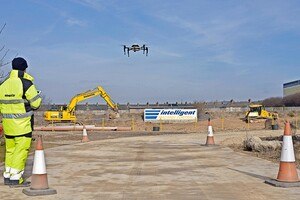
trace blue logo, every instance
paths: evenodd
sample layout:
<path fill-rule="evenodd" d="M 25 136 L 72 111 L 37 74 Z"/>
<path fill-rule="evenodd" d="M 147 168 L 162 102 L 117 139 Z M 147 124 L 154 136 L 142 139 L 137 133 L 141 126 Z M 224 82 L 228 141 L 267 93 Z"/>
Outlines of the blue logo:
<path fill-rule="evenodd" d="M 157 119 L 158 116 L 161 110 L 157 109 L 159 110 L 151 109 L 145 109 L 144 113 L 145 117 L 144 115 L 145 120 L 153 120 Z"/>
<path fill-rule="evenodd" d="M 169 118 L 169 119 L 174 120 L 176 120 L 187 119 L 186 117 L 189 117 L 188 119 L 189 119 L 193 119 L 193 117 L 196 117 L 197 119 L 197 111 L 194 109 L 145 109 L 144 112 L 144 120 L 147 121 L 164 120 L 168 120 L 168 115 L 169 116 L 173 118 Z"/>

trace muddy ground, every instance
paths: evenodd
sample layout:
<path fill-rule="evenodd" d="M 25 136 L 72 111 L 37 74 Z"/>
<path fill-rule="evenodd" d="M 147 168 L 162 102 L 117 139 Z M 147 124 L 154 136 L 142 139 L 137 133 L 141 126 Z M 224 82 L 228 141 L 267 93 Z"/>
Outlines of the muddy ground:
<path fill-rule="evenodd" d="M 259 151 L 261 152 L 253 151 L 247 151 L 242 141 L 240 141 L 233 144 L 228 145 L 228 147 L 229 147 L 235 151 L 244 153 L 248 155 L 257 157 L 265 159 L 273 162 L 278 163 L 280 162 L 281 150 L 281 149 L 272 150 L 266 151 Z M 296 135 L 294 136 L 293 137 L 294 148 L 296 163 L 297 166 L 300 170 L 300 135 Z M 274 140 L 282 142 L 282 136 L 270 136 L 266 137 L 264 136 L 260 139 L 269 141 Z"/>
<path fill-rule="evenodd" d="M 186 134 L 193 133 L 206 134 L 207 130 L 207 121 L 204 116 L 198 122 L 190 123 L 161 123 L 153 124 L 144 122 L 142 116 L 139 114 L 124 115 L 119 119 L 109 120 L 104 116 L 94 116 L 92 112 L 87 111 L 87 113 L 83 116 L 77 116 L 84 124 L 93 124 L 100 127 L 110 127 L 114 126 L 131 127 L 132 131 L 128 132 L 106 131 L 89 132 L 89 136 L 90 140 L 100 140 L 124 137 L 167 134 L 171 137 L 174 134 Z M 215 135 L 222 135 L 218 141 L 221 145 L 230 147 L 236 151 L 244 153 L 250 156 L 254 156 L 276 162 L 279 162 L 280 156 L 280 150 L 268 152 L 250 152 L 244 150 L 243 142 L 246 133 L 255 133 L 265 139 L 274 139 L 278 140 L 283 132 L 284 122 L 286 118 L 293 122 L 293 133 L 297 134 L 295 126 L 297 120 L 293 117 L 287 116 L 282 117 L 279 121 L 279 130 L 275 136 L 271 136 L 265 133 L 265 124 L 263 120 L 248 124 L 241 120 L 243 113 L 226 114 L 222 113 L 214 113 L 212 116 L 212 124 Z M 67 145 L 80 142 L 83 133 L 77 131 L 63 132 L 41 132 L 35 131 L 34 134 L 34 139 L 37 134 L 42 134 L 44 141 L 44 148 L 50 148 L 63 145 Z M 296 140 L 295 147 L 295 152 L 298 169 L 300 166 L 300 138 L 298 143 Z M 4 141 L 2 137 L 0 140 L 0 163 L 2 163 L 4 159 Z M 53 126 L 46 123 L 38 114 L 34 122 L 37 126 L 41 125 L 46 126 Z M 160 132 L 152 131 L 154 126 L 160 126 Z M 33 141 L 31 153 L 34 151 L 35 141 Z M 54 126 L 58 126 L 58 124 L 54 124 Z"/>

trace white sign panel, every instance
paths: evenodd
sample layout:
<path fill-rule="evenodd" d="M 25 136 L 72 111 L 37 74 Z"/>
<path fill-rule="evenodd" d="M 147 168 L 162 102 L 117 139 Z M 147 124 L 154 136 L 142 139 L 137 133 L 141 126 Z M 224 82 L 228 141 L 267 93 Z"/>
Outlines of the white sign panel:
<path fill-rule="evenodd" d="M 197 120 L 197 109 L 145 109 L 144 112 L 144 121 L 147 122 L 170 121 L 193 121 L 193 122 Z"/>

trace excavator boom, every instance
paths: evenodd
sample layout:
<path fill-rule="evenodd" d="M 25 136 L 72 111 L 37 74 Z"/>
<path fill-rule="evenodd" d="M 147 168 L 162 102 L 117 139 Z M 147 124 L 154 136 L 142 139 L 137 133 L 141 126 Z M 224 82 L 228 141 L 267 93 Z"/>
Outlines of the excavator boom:
<path fill-rule="evenodd" d="M 106 102 L 109 107 L 116 113 L 116 117 L 119 116 L 118 113 L 118 109 L 117 104 L 115 104 L 111 98 L 101 86 L 98 86 L 97 88 L 75 95 L 71 100 L 66 108 L 58 110 L 52 111 L 46 111 L 44 114 L 44 119 L 47 121 L 63 122 L 64 121 L 75 121 L 77 120 L 75 114 L 76 105 L 80 102 L 96 96 L 101 96 Z"/>
<path fill-rule="evenodd" d="M 86 91 L 86 92 L 75 95 L 71 100 L 68 106 L 67 105 L 67 110 L 70 112 L 74 111 L 75 108 L 78 103 L 80 102 L 88 99 L 99 95 L 100 96 L 105 100 L 109 107 L 113 109 L 113 110 L 117 110 L 118 109 L 117 106 L 106 92 L 101 86 L 98 86 L 98 87 L 92 90 Z"/>

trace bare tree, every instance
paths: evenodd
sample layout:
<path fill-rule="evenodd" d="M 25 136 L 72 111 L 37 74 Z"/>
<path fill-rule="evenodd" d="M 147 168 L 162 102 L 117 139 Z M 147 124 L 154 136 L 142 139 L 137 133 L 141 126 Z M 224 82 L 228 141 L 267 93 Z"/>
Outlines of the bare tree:
<path fill-rule="evenodd" d="M 281 97 L 269 97 L 271 98 L 267 98 L 262 101 L 262 104 L 267 107 L 280 107 L 284 105 L 283 100 L 283 98 Z"/>
<path fill-rule="evenodd" d="M 4 29 L 6 25 L 6 23 L 3 23 L 5 24 L 1 27 L 0 31 L 0 35 Z"/>
<path fill-rule="evenodd" d="M 1 56 L 0 63 L 0 82 L 1 80 L 4 76 L 4 73 L 2 69 L 1 69 L 4 65 L 4 62 L 3 61 L 8 52 L 7 50 L 2 57 Z M 1 35 L 6 25 L 6 23 L 3 23 L 5 24 L 1 27 L 0 31 L 0 35 Z M 4 52 L 5 46 L 5 45 L 3 45 L 0 49 L 0 54 L 3 50 Z"/>
<path fill-rule="evenodd" d="M 7 55 L 10 50 L 8 49 L 7 49 L 4 54 L 0 60 L 3 62 L 4 59 Z"/>
<path fill-rule="evenodd" d="M 8 75 L 9 74 L 4 72 L 3 67 L 11 63 L 11 61 L 7 61 L 6 57 L 7 57 L 10 51 L 10 49 L 4 47 L 7 47 L 4 45 L 0 45 L 0 81 Z M 0 36 L 4 30 L 6 26 L 6 23 L 5 23 L 1 26 L 0 31 Z M 15 56 L 16 58 L 18 54 L 16 54 Z"/>
<path fill-rule="evenodd" d="M 53 107 L 52 103 L 52 99 L 49 97 L 48 97 L 44 94 L 41 95 L 42 101 L 42 105 L 43 109 L 49 110 L 50 109 Z"/>
<path fill-rule="evenodd" d="M 285 106 L 300 106 L 300 93 L 296 93 L 296 94 L 289 95 L 284 97 L 283 100 L 283 102 Z"/>

